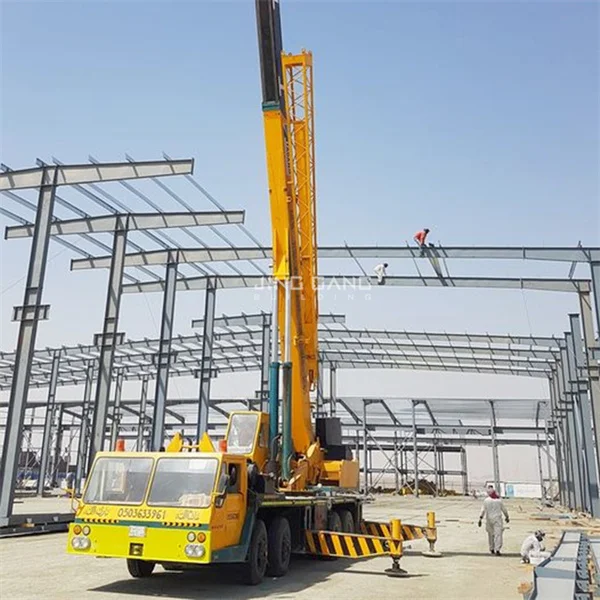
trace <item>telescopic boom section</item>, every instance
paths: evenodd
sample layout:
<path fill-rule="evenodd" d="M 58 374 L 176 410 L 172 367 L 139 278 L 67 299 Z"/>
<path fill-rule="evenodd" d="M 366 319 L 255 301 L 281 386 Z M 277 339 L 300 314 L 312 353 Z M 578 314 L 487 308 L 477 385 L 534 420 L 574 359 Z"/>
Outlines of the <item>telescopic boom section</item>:
<path fill-rule="evenodd" d="M 313 91 L 312 78 L 312 55 L 305 51 L 298 55 L 282 55 L 279 3 L 273 0 L 256 0 L 256 4 L 263 96 L 263 111 L 273 243 L 273 276 L 278 285 L 278 319 L 285 378 L 285 363 L 291 363 L 291 432 L 293 451 L 302 455 L 320 456 L 318 449 L 314 447 L 315 439 L 310 410 L 310 390 L 315 388 L 317 377 L 317 326 L 318 302 L 315 283 L 317 274 L 314 145 Z M 286 306 L 285 286 L 291 286 L 290 306 Z M 286 328 L 286 311 L 291 320 L 289 329 Z"/>

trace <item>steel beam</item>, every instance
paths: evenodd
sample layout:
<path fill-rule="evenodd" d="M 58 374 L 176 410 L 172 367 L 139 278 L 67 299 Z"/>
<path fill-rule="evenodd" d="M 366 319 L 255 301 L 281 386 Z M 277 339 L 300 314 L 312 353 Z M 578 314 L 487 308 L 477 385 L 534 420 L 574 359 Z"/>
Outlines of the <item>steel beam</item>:
<path fill-rule="evenodd" d="M 564 247 L 547 248 L 541 247 L 438 247 L 427 250 L 427 257 L 450 259 L 524 260 L 581 263 L 600 262 L 600 248 Z M 184 248 L 185 258 L 181 262 L 194 263 L 272 259 L 272 249 L 267 247 L 255 247 L 225 248 L 214 247 L 201 249 L 193 248 Z M 412 259 L 420 257 L 420 249 L 408 247 L 376 247 L 319 247 L 319 259 L 370 258 Z M 141 253 L 154 263 L 133 262 L 143 260 L 140 254 L 131 254 L 131 264 L 160 264 L 162 251 L 154 251 L 148 258 L 148 253 Z"/>
<path fill-rule="evenodd" d="M 53 168 L 43 168 L 39 175 L 39 184 L 40 188 L 23 303 L 19 314 L 20 323 L 15 362 L 3 449 L 0 465 L 2 476 L 0 483 L 0 526 L 7 525 L 12 513 L 19 459 L 31 368 L 37 333 L 38 320 L 44 311 L 41 301 L 42 297 L 56 187 L 58 183 L 58 171 Z M 18 185 L 18 179 L 10 178 L 10 173 L 0 174 L 0 189 L 9 189 L 7 185 Z"/>
<path fill-rule="evenodd" d="M 166 403 L 170 370 L 172 359 L 171 345 L 173 336 L 174 316 L 176 297 L 176 282 L 178 271 L 178 256 L 174 255 L 172 261 L 166 265 L 166 284 L 163 297 L 163 302 L 159 346 L 159 350 L 156 356 L 157 375 L 152 424 L 151 444 L 154 451 L 158 450 L 164 443 L 164 428 Z"/>
<path fill-rule="evenodd" d="M 206 281 L 205 305 L 204 316 L 204 324 L 202 338 L 202 352 L 201 367 L 199 375 L 200 382 L 197 433 L 197 439 L 199 442 L 204 433 L 208 431 L 208 423 L 210 400 L 210 390 L 213 356 L 214 330 L 216 299 L 216 290 L 217 288 L 215 279 L 211 278 Z"/>
<path fill-rule="evenodd" d="M 590 281 L 586 279 L 532 278 L 457 277 L 440 279 L 436 277 L 415 277 L 387 276 L 383 287 L 438 287 L 506 289 L 529 290 L 578 293 L 577 292 L 590 290 Z M 360 276 L 338 275 L 325 275 L 319 277 L 319 285 L 324 289 L 333 288 L 337 289 L 341 286 L 351 287 L 357 290 L 370 291 L 374 283 L 374 278 Z M 254 276 L 219 276 L 215 277 L 217 288 L 222 289 L 249 288 L 266 289 L 272 287 L 270 278 L 258 275 Z M 123 289 L 124 293 L 158 292 L 164 288 L 164 280 L 154 282 L 133 283 L 125 285 Z M 201 290 L 206 288 L 206 277 L 181 278 L 178 282 L 178 290 Z"/>
<path fill-rule="evenodd" d="M 199 226 L 244 223 L 244 211 L 233 211 L 228 213 L 218 212 L 201 212 L 191 213 L 187 212 L 119 214 L 55 221 L 50 227 L 50 235 L 73 235 L 107 233 L 111 233 L 122 227 L 122 221 L 128 221 L 128 227 L 130 231 Z M 6 240 L 33 236 L 33 227 L 28 225 L 7 226 L 5 233 Z M 93 259 L 73 259 L 71 263 L 71 270 L 81 268 L 92 268 Z M 109 263 L 106 268 L 111 268 Z M 107 257 L 110 261 L 113 257 Z"/>
<path fill-rule="evenodd" d="M 50 463 L 50 447 L 52 435 L 52 427 L 55 415 L 55 401 L 60 361 L 60 351 L 55 351 L 52 363 L 52 368 L 48 391 L 43 435 L 40 459 L 40 469 L 38 481 L 37 492 L 38 496 L 43 496 L 49 463 Z"/>
<path fill-rule="evenodd" d="M 82 184 L 130 179 L 161 177 L 175 175 L 184 175 L 193 173 L 194 159 L 185 159 L 183 160 L 140 161 L 135 162 L 67 165 L 48 167 L 41 167 L 4 172 L 0 174 L 0 191 L 33 188 L 45 186 L 47 170 L 51 169 L 55 174 L 55 186 Z"/>
<path fill-rule="evenodd" d="M 157 265 L 163 265 L 169 262 L 169 257 L 175 252 L 179 253 L 179 264 L 195 263 L 226 262 L 252 260 L 270 258 L 271 252 L 261 248 L 246 248 L 242 249 L 232 248 L 172 248 L 174 249 L 156 250 L 126 254 L 125 267 Z M 72 260 L 72 269 L 110 268 L 110 256 L 95 257 Z M 230 211 L 218 214 L 227 214 L 238 217 L 239 212 Z"/>

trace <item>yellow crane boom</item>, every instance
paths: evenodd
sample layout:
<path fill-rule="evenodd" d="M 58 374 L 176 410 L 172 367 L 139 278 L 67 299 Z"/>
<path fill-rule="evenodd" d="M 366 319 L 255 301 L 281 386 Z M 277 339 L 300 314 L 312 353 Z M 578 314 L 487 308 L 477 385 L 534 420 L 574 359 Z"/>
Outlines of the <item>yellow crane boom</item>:
<path fill-rule="evenodd" d="M 276 0 L 256 0 L 263 97 L 263 112 L 273 244 L 273 276 L 275 283 L 280 351 L 274 351 L 273 364 L 283 363 L 283 408 L 282 475 L 291 488 L 301 488 L 318 480 L 322 457 L 312 424 L 309 392 L 315 387 L 318 375 L 318 346 L 317 331 L 318 301 L 316 288 L 317 266 L 312 55 L 305 51 L 294 56 L 282 52 L 279 4 Z M 278 369 L 271 369 L 271 432 L 276 431 L 277 409 Z"/>

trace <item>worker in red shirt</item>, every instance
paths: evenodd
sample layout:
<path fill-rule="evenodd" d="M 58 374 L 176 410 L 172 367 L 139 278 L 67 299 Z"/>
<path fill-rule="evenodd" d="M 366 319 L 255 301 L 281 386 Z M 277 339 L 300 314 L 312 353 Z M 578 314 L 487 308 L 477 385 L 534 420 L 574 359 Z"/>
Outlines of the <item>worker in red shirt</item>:
<path fill-rule="evenodd" d="M 425 229 L 419 231 L 415 234 L 413 238 L 421 249 L 420 256 L 423 256 L 426 246 L 426 239 L 428 234 L 430 230 L 427 228 L 423 228 Z"/>

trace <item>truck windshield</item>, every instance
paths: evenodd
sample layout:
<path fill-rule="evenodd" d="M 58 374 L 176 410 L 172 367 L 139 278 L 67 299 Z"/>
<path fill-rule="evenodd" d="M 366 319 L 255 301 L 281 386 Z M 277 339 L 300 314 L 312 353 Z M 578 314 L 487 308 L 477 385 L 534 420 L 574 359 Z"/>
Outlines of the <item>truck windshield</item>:
<path fill-rule="evenodd" d="M 258 421 L 258 414 L 234 414 L 231 418 L 227 441 L 227 451 L 232 454 L 248 454 L 253 451 Z"/>
<path fill-rule="evenodd" d="M 218 460 L 214 458 L 179 458 L 162 458 L 158 459 L 154 477 L 152 482 L 147 505 L 205 507 L 210 506 L 218 464 Z"/>
<path fill-rule="evenodd" d="M 141 504 L 144 498 L 153 464 L 152 458 L 100 457 L 94 464 L 84 496 L 84 503 L 93 504 Z"/>

